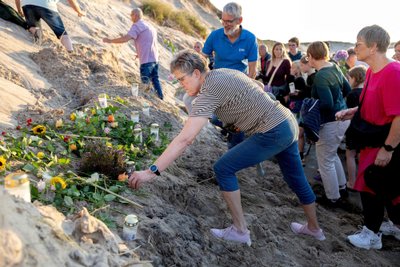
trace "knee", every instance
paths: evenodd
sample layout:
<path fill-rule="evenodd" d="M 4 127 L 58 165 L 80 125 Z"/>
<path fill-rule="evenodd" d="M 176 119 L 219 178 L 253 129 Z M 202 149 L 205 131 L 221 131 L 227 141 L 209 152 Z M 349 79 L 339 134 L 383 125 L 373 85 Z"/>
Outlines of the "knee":
<path fill-rule="evenodd" d="M 239 188 L 237 177 L 233 174 L 235 173 L 230 173 L 220 160 L 218 162 L 214 164 L 213 168 L 216 175 L 216 180 L 219 186 L 221 191 L 230 192 L 238 190 Z"/>

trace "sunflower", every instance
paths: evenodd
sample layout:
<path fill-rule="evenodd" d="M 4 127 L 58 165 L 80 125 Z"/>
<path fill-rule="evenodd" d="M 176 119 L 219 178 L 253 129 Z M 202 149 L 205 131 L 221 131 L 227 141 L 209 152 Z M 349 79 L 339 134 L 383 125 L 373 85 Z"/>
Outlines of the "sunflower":
<path fill-rule="evenodd" d="M 44 135 L 46 131 L 46 127 L 42 125 L 38 125 L 33 128 L 32 129 L 33 133 L 36 135 Z"/>
<path fill-rule="evenodd" d="M 2 156 L 0 156 L 0 171 L 1 171 L 5 170 L 6 164 L 6 159 Z"/>
<path fill-rule="evenodd" d="M 55 176 L 50 179 L 50 184 L 54 186 L 55 188 L 57 184 L 60 184 L 61 188 L 64 189 L 66 188 L 67 184 L 64 179 L 58 176 Z"/>

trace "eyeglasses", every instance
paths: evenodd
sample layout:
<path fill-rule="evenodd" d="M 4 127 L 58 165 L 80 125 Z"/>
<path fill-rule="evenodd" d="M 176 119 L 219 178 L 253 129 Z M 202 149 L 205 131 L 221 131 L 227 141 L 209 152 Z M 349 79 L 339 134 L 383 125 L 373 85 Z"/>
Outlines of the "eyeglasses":
<path fill-rule="evenodd" d="M 356 48 L 357 48 L 361 45 L 365 43 L 363 42 L 356 42 L 355 47 Z"/>
<path fill-rule="evenodd" d="M 178 78 L 175 79 L 181 83 L 183 82 L 185 77 L 191 74 L 188 73 L 186 74 L 185 74 L 182 76 Z"/>
<path fill-rule="evenodd" d="M 221 24 L 229 24 L 230 25 L 234 23 L 238 18 L 233 18 L 235 19 L 229 20 L 220 19 Z"/>
<path fill-rule="evenodd" d="M 297 45 L 295 44 L 290 44 L 287 46 L 291 47 L 295 47 Z"/>

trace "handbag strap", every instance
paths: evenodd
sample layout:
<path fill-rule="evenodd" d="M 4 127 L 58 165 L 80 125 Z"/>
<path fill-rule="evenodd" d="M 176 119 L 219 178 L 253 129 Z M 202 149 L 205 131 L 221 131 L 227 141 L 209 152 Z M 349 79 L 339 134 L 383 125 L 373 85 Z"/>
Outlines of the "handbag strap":
<path fill-rule="evenodd" d="M 270 87 L 274 78 L 275 75 L 281 64 L 283 63 L 284 59 L 282 59 L 282 60 L 277 66 L 272 74 L 272 75 L 268 83 L 269 88 Z M 272 65 L 272 61 L 271 59 L 271 63 Z"/>

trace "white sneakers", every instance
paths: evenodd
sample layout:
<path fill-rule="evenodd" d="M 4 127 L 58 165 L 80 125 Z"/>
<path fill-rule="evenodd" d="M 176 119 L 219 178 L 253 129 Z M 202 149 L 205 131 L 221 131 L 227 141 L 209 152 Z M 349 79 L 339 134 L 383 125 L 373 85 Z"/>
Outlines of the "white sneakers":
<path fill-rule="evenodd" d="M 382 234 L 380 233 L 376 234 L 365 226 L 363 226 L 362 230 L 357 232 L 354 234 L 347 237 L 351 244 L 352 244 L 357 247 L 367 249 L 381 249 L 382 247 L 382 239 L 381 241 Z"/>
<path fill-rule="evenodd" d="M 389 220 L 389 221 L 386 222 L 386 221 L 382 223 L 381 228 L 380 226 L 380 231 L 381 231 L 383 235 L 389 235 L 393 236 L 398 240 L 400 240 L 400 229 L 397 227 Z"/>

